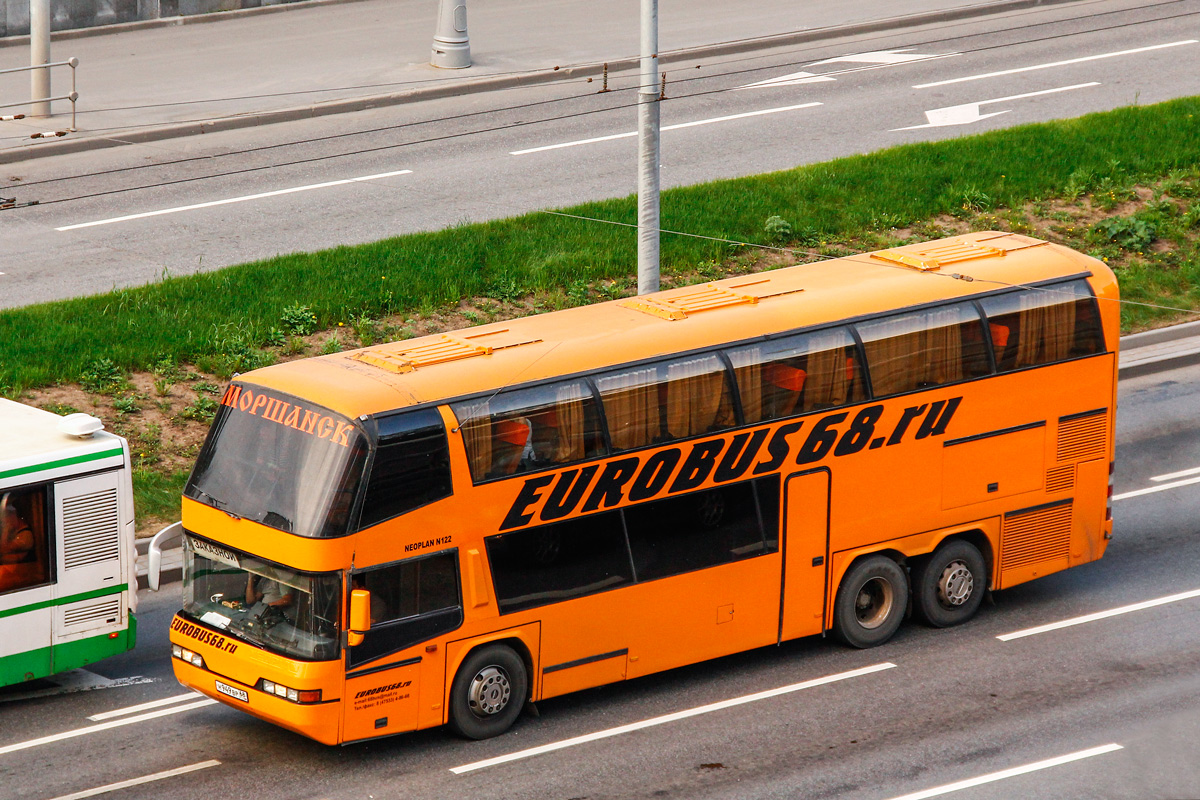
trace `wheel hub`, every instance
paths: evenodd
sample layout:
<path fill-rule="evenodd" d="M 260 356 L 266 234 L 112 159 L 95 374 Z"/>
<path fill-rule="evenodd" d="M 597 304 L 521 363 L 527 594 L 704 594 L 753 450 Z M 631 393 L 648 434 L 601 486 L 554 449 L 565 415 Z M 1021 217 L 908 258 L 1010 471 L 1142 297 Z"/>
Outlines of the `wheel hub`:
<path fill-rule="evenodd" d="M 855 601 L 855 611 L 859 624 L 868 629 L 877 628 L 887 620 L 891 612 L 894 600 L 894 591 L 890 582 L 877 577 L 869 580 L 860 588 Z"/>
<path fill-rule="evenodd" d="M 506 707 L 511 696 L 511 684 L 508 674 L 498 666 L 487 666 L 474 676 L 471 682 L 468 694 L 468 701 L 472 712 L 481 717 L 497 714 Z"/>
<path fill-rule="evenodd" d="M 973 591 L 973 576 L 970 570 L 964 562 L 956 560 L 947 565 L 941 574 L 938 584 L 938 593 L 939 599 L 944 605 L 952 607 L 960 606 L 967 602 Z"/>

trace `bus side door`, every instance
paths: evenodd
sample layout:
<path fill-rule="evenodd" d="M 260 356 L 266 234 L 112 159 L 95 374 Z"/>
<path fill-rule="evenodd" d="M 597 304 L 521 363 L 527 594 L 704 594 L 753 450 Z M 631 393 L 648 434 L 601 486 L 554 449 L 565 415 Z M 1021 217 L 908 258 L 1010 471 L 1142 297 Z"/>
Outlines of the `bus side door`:
<path fill-rule="evenodd" d="M 826 594 L 828 554 L 830 472 L 826 469 L 791 475 L 785 481 L 784 497 L 784 565 L 782 601 L 779 635 L 781 641 L 822 632 Z"/>

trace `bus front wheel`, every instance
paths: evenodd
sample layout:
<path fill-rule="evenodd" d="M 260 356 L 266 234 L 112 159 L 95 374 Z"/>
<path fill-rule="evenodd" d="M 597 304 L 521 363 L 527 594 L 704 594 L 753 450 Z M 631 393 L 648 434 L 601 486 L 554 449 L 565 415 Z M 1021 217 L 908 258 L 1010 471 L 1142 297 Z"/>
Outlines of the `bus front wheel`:
<path fill-rule="evenodd" d="M 905 614 L 908 596 L 908 584 L 906 574 L 897 562 L 884 555 L 872 555 L 855 564 L 844 577 L 837 592 L 834 611 L 833 629 L 835 636 L 848 645 L 858 648 L 867 648 L 883 644 L 896 632 Z"/>
<path fill-rule="evenodd" d="M 494 644 L 482 647 L 469 654 L 460 667 L 453 682 L 450 697 L 449 724 L 456 733 L 469 739 L 484 739 L 499 735 L 508 730 L 520 714 L 528 694 L 528 678 L 524 662 L 512 649 L 504 645 Z"/>
<path fill-rule="evenodd" d="M 975 546 L 965 540 L 954 540 L 937 549 L 929 559 L 913 570 L 913 583 L 915 598 L 915 611 L 921 620 L 933 627 L 948 627 L 960 624 L 971 618 L 980 606 L 986 587 L 986 568 L 983 556 Z"/>

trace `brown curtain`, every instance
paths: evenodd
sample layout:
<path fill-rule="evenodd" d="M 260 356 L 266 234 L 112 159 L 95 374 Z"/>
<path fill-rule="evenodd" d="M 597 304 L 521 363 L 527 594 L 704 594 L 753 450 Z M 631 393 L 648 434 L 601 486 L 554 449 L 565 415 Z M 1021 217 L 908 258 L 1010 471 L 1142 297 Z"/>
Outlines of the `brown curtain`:
<path fill-rule="evenodd" d="M 483 479 L 491 469 L 492 459 L 492 438 L 490 409 L 486 401 L 471 407 L 468 421 L 460 424 L 473 480 L 478 481 Z"/>
<path fill-rule="evenodd" d="M 928 327 L 923 331 L 922 349 L 924 353 L 924 368 L 917 383 L 930 383 L 938 385 L 961 380 L 963 376 L 961 332 L 959 327 L 960 315 L 954 308 L 931 310 L 926 316 Z"/>
<path fill-rule="evenodd" d="M 1076 305 L 1074 301 L 1045 305 L 1043 295 L 1031 292 L 1020 296 L 1021 309 L 1019 319 L 1019 332 L 1020 337 L 1017 360 L 1017 368 L 1062 360 L 1068 357 L 1074 344 Z"/>
<path fill-rule="evenodd" d="M 746 423 L 754 423 L 764 420 L 763 395 L 763 365 L 757 361 L 757 347 L 755 353 L 756 361 L 746 366 L 734 369 Z"/>
<path fill-rule="evenodd" d="M 804 411 L 846 404 L 850 398 L 851 380 L 846 360 L 850 352 L 845 346 L 846 334 L 840 331 L 835 333 L 817 334 L 811 339 L 808 361 L 808 377 L 805 388 Z"/>
<path fill-rule="evenodd" d="M 732 424 L 732 409 L 724 370 L 718 358 L 713 355 L 671 363 L 668 367 L 667 402 L 667 433 L 674 438 L 681 438 L 704 433 L 715 428 L 728 427 Z"/>
<path fill-rule="evenodd" d="M 904 330 L 894 322 L 886 322 L 876 327 L 872 327 L 872 335 L 882 334 L 883 338 L 864 342 L 874 393 L 878 395 L 896 394 L 916 388 L 922 364 L 920 349 L 921 331 L 887 336 L 888 329 Z"/>
<path fill-rule="evenodd" d="M 657 438 L 659 421 L 659 408 L 657 378 L 657 370 L 652 367 L 603 377 L 597 382 L 600 389 L 614 449 L 625 450 L 650 444 Z"/>
<path fill-rule="evenodd" d="M 554 408 L 558 426 L 558 436 L 552 459 L 559 463 L 571 462 L 581 460 L 585 457 L 584 409 L 582 388 L 576 382 L 557 387 L 556 402 Z"/>

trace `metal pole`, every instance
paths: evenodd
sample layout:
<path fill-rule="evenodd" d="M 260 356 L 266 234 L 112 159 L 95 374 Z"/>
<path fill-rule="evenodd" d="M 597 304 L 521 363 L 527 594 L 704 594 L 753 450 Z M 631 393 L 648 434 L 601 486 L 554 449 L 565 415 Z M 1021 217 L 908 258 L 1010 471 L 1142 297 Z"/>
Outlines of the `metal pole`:
<path fill-rule="evenodd" d="M 30 0 L 30 24 L 31 68 L 50 63 L 50 41 L 51 23 L 50 0 Z M 31 117 L 51 117 L 51 104 L 48 99 L 51 95 L 51 70 L 47 68 L 31 70 L 31 98 L 32 104 Z"/>
<path fill-rule="evenodd" d="M 431 64 L 436 67 L 455 69 L 467 68 L 472 65 L 467 27 L 467 15 L 466 0 L 439 0 L 438 20 L 432 47 Z"/>
<path fill-rule="evenodd" d="M 660 226 L 659 177 L 660 148 L 659 137 L 660 122 L 658 57 L 657 0 L 641 0 L 641 69 L 638 97 L 639 118 L 638 241 L 638 294 L 645 294 L 658 291 L 660 283 L 660 251 L 659 230 Z"/>

